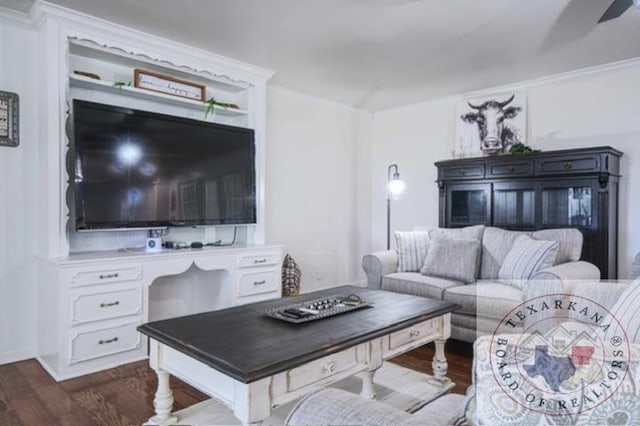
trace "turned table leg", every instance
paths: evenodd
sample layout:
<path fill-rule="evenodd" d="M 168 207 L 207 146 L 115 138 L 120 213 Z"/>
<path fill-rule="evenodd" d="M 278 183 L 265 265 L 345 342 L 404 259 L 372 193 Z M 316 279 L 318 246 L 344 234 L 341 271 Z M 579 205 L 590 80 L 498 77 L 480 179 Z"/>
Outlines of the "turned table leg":
<path fill-rule="evenodd" d="M 156 425 L 174 425 L 177 421 L 177 417 L 171 415 L 174 400 L 169 381 L 170 377 L 169 373 L 159 368 L 155 370 L 157 377 L 157 388 L 153 402 L 156 415 L 149 419 L 147 424 Z"/>
<path fill-rule="evenodd" d="M 448 368 L 448 365 L 445 354 L 445 347 L 446 339 L 439 339 L 435 341 L 435 351 L 432 363 L 433 372 L 433 376 L 432 381 L 438 384 L 444 385 L 449 383 L 452 381 L 446 376 Z"/>
<path fill-rule="evenodd" d="M 373 380 L 376 370 L 372 370 L 370 371 L 366 371 L 362 373 L 362 385 L 361 396 L 365 398 L 371 399 L 375 399 L 376 395 Z"/>

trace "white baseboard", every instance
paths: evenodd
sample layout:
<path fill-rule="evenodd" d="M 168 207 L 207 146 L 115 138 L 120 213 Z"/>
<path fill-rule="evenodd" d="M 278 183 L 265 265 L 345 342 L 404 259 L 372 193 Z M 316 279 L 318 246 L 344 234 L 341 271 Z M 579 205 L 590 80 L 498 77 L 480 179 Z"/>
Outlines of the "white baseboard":
<path fill-rule="evenodd" d="M 25 360 L 34 357 L 35 355 L 34 351 L 26 349 L 18 349 L 20 350 L 9 351 L 0 353 L 0 365 L 12 363 Z"/>

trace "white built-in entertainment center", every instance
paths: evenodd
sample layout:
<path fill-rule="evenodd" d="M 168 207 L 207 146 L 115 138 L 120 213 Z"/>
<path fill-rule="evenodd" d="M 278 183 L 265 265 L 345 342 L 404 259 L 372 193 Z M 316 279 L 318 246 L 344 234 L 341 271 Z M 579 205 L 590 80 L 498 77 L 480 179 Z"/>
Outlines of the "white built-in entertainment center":
<path fill-rule="evenodd" d="M 31 12 L 39 32 L 40 66 L 39 204 L 38 360 L 56 380 L 71 378 L 144 358 L 148 355 L 146 341 L 136 330 L 137 326 L 146 322 L 279 297 L 283 246 L 265 244 L 264 189 L 266 84 L 271 72 L 168 40 L 156 37 L 36 0 Z M 216 107 L 206 120 L 255 130 L 256 225 L 185 228 L 170 228 L 170 238 L 174 241 L 236 241 L 232 246 L 144 252 L 147 230 L 76 232 L 73 220 L 74 195 L 70 182 L 74 161 L 69 152 L 71 100 L 78 99 L 205 121 L 205 105 L 201 102 L 129 86 L 134 77 L 134 69 L 141 69 L 206 86 L 206 97 L 234 104 L 239 108 Z M 96 74 L 99 80 L 73 71 Z"/>

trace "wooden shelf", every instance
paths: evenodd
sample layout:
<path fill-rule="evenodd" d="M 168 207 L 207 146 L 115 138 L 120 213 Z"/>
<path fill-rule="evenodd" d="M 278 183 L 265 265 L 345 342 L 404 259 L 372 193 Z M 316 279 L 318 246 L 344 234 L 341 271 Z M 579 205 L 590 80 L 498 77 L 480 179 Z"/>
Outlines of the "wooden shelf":
<path fill-rule="evenodd" d="M 69 80 L 70 86 L 80 88 L 94 90 L 142 99 L 153 100 L 159 101 L 176 105 L 200 110 L 204 113 L 206 107 L 205 103 L 189 99 L 133 87 L 129 86 L 116 87 L 113 82 L 95 79 L 75 74 L 69 74 Z M 227 108 L 219 106 L 215 106 L 215 114 L 221 114 L 233 116 L 247 116 L 247 111 L 241 109 Z"/>

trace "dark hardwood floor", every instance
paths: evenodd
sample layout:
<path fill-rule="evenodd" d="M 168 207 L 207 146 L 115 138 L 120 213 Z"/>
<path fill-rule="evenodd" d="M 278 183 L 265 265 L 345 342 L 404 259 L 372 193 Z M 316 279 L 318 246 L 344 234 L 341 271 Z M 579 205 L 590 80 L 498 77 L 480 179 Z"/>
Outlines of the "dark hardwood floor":
<path fill-rule="evenodd" d="M 24 361 L 0 366 L 0 425 L 48 426 L 61 425 L 87 426 L 98 425 L 110 426 L 125 425 L 140 425 L 153 415 L 152 401 L 156 386 L 156 377 L 146 361 L 137 362 L 101 372 L 56 383 L 34 358 Z M 448 375 L 456 384 L 454 392 L 463 393 L 471 382 L 472 345 L 449 340 L 446 351 L 449 368 Z M 430 374 L 433 345 L 427 345 L 395 358 L 393 362 L 412 369 Z M 175 400 L 173 409 L 178 410 L 207 399 L 206 395 L 172 377 L 171 384 Z"/>

